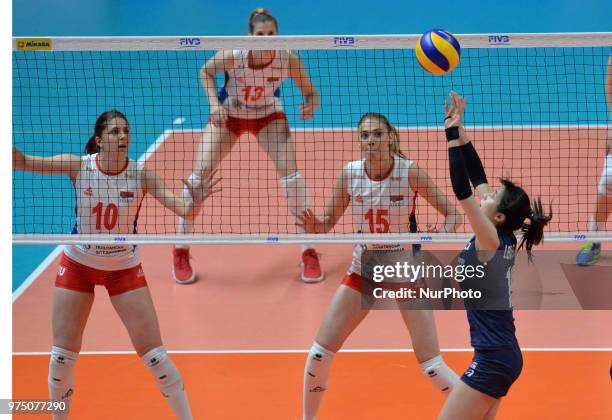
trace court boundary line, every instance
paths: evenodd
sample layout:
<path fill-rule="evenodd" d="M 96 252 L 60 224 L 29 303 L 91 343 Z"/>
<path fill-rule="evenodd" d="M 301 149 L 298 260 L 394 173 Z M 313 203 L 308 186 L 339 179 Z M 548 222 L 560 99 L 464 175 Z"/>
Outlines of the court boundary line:
<path fill-rule="evenodd" d="M 301 354 L 308 353 L 311 349 L 288 349 L 284 350 L 272 349 L 256 349 L 252 350 L 168 350 L 168 354 L 201 354 L 205 355 L 244 354 Z M 556 352 L 579 352 L 603 352 L 612 351 L 612 347 L 604 347 L 600 348 L 596 347 L 576 348 L 535 347 L 533 348 L 521 348 L 521 351 L 534 352 L 543 352 L 547 351 Z M 341 349 L 338 353 L 413 353 L 415 349 L 407 348 L 399 348 L 395 349 Z M 78 354 L 82 355 L 137 355 L 133 349 L 128 351 L 83 351 Z M 51 352 L 13 352 L 12 356 L 48 356 Z M 440 352 L 473 352 L 474 348 L 441 348 Z"/>
<path fill-rule="evenodd" d="M 59 245 L 50 252 L 41 263 L 37 266 L 17 289 L 13 292 L 12 297 L 12 303 L 14 303 L 39 277 L 53 262 L 63 250 L 65 246 L 63 245 Z"/>
<path fill-rule="evenodd" d="M 29 288 L 59 255 L 64 249 L 65 245 L 57 245 L 36 268 L 12 294 L 12 303 L 14 304 L 19 297 Z M 153 155 L 157 150 L 173 133 L 173 129 L 165 129 L 137 160 L 138 163 L 143 163 L 147 161 L 149 157 Z"/>

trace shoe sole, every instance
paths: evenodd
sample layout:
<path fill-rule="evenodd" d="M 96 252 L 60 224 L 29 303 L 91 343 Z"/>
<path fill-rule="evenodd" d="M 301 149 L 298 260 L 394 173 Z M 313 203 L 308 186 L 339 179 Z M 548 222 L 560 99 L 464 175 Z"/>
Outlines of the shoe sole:
<path fill-rule="evenodd" d="M 194 283 L 197 281 L 197 276 L 195 272 L 193 273 L 192 277 L 184 281 L 177 279 L 175 273 L 173 269 L 172 274 L 173 278 L 177 284 L 186 285 Z"/>
<path fill-rule="evenodd" d="M 303 273 L 302 272 L 301 278 L 304 283 L 317 283 L 323 281 L 325 277 L 325 275 L 323 272 L 322 275 L 318 278 L 310 278 L 304 277 Z"/>

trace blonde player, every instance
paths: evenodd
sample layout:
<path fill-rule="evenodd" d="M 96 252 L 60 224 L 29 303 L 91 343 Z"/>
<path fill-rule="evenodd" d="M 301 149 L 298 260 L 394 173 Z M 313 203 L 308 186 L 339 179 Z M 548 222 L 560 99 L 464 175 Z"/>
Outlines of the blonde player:
<path fill-rule="evenodd" d="M 249 132 L 256 136 L 259 144 L 274 163 L 282 187 L 286 195 L 290 212 L 295 216 L 308 209 L 308 194 L 305 181 L 300 173 L 296 163 L 295 148 L 281 102 L 279 89 L 284 80 L 291 78 L 303 94 L 304 102 L 300 108 L 300 119 L 310 120 L 321 101 L 299 57 L 285 50 L 267 51 L 229 50 L 218 52 L 201 69 L 201 80 L 209 100 L 210 117 L 197 153 L 191 179 L 195 184 L 203 177 L 207 177 L 227 155 L 242 134 Z M 173 275 L 176 282 L 186 284 L 196 281 L 196 274 L 190 264 L 189 248 L 185 245 L 176 245 L 173 255 Z M 278 35 L 278 22 L 266 9 L 257 9 L 249 16 L 249 34 L 257 36 Z M 317 253 L 310 245 L 302 245 L 302 281 L 310 283 L 322 281 L 324 276 L 321 270 Z M 181 218 L 178 229 L 180 233 L 192 233 L 193 222 Z M 225 72 L 225 84 L 218 93 L 215 78 L 219 72 Z"/>
<path fill-rule="evenodd" d="M 598 187 L 598 192 L 596 204 L 589 227 L 590 231 L 604 230 L 607 219 L 612 211 L 612 128 L 609 128 L 607 133 L 606 156 L 603 170 Z M 601 253 L 601 243 L 587 242 L 583 246 L 576 258 L 576 264 L 583 266 L 594 264 L 599 258 Z M 612 54 L 608 60 L 605 90 L 609 110 L 612 115 Z"/>
<path fill-rule="evenodd" d="M 417 193 L 446 218 L 442 231 L 452 233 L 461 222 L 461 218 L 456 209 L 426 173 L 400 151 L 398 133 L 385 116 L 377 113 L 368 113 L 361 118 L 358 125 L 359 138 L 363 159 L 348 163 L 335 180 L 333 194 L 326 207 L 323 216 L 318 219 L 309 209 L 297 221 L 307 233 L 325 233 L 330 231 L 350 205 L 352 209 L 353 224 L 358 231 L 368 233 L 409 232 L 412 202 Z M 362 308 L 362 282 L 367 281 L 361 278 L 361 255 L 366 246 L 356 244 L 351 265 L 329 307 L 307 359 L 304 375 L 303 404 L 303 419 L 308 420 L 316 419 L 322 397 L 326 390 L 331 363 L 335 354 L 368 313 L 368 309 Z M 431 310 L 402 310 L 401 314 L 410 332 L 416 356 L 426 376 L 434 387 L 448 394 L 458 377 L 445 363 L 440 354 L 434 318 Z"/>
<path fill-rule="evenodd" d="M 53 341 L 49 368 L 48 385 L 51 399 L 66 401 L 69 405 L 73 392 L 73 369 L 81 348 L 83 332 L 94 300 L 94 285 L 105 285 L 115 309 L 127 329 L 135 350 L 151 373 L 178 419 L 193 419 L 180 373 L 168 356 L 161 339 L 157 317 L 141 265 L 139 247 L 131 245 L 82 245 L 66 246 L 62 257 L 55 282 L 52 319 Z M 66 154 L 49 157 L 28 156 L 13 147 L 13 169 L 36 173 L 69 176 L 74 185 L 76 196 L 76 223 L 73 233 L 92 234 L 122 234 L 135 233 L 140 209 L 145 195 L 149 193 L 167 208 L 182 217 L 193 219 L 199 211 L 201 203 L 213 190 L 219 180 L 212 182 L 212 173 L 195 186 L 185 182 L 190 197 L 186 199 L 176 198 L 160 177 L 140 163 L 129 159 L 130 129 L 126 117 L 118 111 L 107 111 L 97 119 L 94 132 L 86 147 L 86 155 L 82 157 Z M 54 415 L 55 420 L 68 418 L 66 413 Z"/>

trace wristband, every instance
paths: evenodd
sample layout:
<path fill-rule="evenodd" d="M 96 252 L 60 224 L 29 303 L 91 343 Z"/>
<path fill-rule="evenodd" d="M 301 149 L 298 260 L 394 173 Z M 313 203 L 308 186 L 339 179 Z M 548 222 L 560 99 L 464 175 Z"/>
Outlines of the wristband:
<path fill-rule="evenodd" d="M 459 127 L 455 126 L 447 128 L 446 127 L 445 132 L 447 141 L 450 141 L 459 139 L 460 135 L 459 134 Z"/>

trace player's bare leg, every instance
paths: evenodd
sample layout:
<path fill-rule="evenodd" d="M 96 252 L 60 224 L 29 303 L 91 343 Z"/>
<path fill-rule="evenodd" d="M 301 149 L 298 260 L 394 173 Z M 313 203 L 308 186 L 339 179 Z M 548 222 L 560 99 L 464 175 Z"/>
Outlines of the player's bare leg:
<path fill-rule="evenodd" d="M 283 119 L 278 119 L 271 122 L 259 132 L 258 139 L 261 147 L 274 163 L 281 185 L 287 198 L 289 210 L 294 217 L 309 208 L 309 196 L 305 181 L 297 168 L 295 147 L 287 121 Z M 318 255 L 310 244 L 302 244 L 302 263 L 303 267 L 302 280 L 308 283 L 321 282 L 324 278 L 324 274 L 321 269 Z M 300 228 L 297 233 L 303 233 Z"/>
<path fill-rule="evenodd" d="M 232 149 L 237 140 L 237 136 L 232 133 L 228 128 L 216 126 L 209 122 L 205 128 L 204 133 L 197 150 L 194 163 L 193 171 L 189 179 L 193 184 L 211 174 Z M 196 274 L 190 263 L 190 259 L 189 246 L 185 244 L 178 244 L 173 251 L 173 276 L 176 282 L 180 284 L 190 284 L 197 280 Z M 194 227 L 193 222 L 180 217 L 179 221 L 178 232 L 182 234 L 188 234 L 192 233 Z M 185 188 L 183 191 L 183 197 L 189 194 Z"/>
<path fill-rule="evenodd" d="M 170 358 L 163 346 L 157 317 L 148 287 L 142 287 L 111 297 L 111 302 L 125 326 L 136 351 L 154 378 L 159 388 L 178 419 L 185 420 L 192 419 L 191 410 L 180 373 Z"/>

